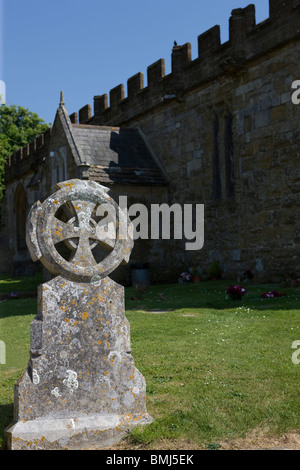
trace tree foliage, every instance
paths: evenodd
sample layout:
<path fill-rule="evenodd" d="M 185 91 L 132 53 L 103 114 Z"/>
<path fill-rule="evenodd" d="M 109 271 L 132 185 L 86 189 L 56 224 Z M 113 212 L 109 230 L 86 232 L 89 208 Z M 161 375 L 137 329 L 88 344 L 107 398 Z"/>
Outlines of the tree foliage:
<path fill-rule="evenodd" d="M 4 168 L 8 157 L 18 149 L 24 146 L 31 141 L 38 135 L 46 131 L 49 126 L 36 114 L 27 109 L 20 106 L 12 105 L 11 106 L 1 105 L 0 108 L 0 201 L 4 190 Z"/>

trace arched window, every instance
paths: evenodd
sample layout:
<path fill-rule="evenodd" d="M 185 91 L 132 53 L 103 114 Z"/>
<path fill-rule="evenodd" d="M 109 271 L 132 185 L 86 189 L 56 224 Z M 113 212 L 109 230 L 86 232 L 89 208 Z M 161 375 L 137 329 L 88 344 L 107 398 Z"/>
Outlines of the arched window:
<path fill-rule="evenodd" d="M 65 161 L 64 157 L 61 152 L 57 151 L 55 151 L 53 156 L 51 157 L 52 159 L 52 186 L 59 182 L 65 181 L 66 177 L 65 173 Z"/>
<path fill-rule="evenodd" d="M 15 213 L 16 227 L 16 241 L 17 249 L 20 250 L 26 249 L 26 228 L 27 206 L 27 201 L 25 191 L 22 185 L 19 185 L 16 190 L 14 204 Z"/>

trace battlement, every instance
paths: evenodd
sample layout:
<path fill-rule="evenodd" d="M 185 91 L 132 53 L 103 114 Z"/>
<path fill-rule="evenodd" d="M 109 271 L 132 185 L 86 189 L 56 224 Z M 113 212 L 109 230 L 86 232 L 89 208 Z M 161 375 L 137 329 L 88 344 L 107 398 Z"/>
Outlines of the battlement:
<path fill-rule="evenodd" d="M 17 177 L 21 174 L 28 173 L 26 172 L 30 171 L 41 163 L 43 157 L 45 157 L 48 151 L 50 140 L 52 133 L 52 128 L 48 128 L 44 133 L 39 135 L 28 144 L 23 147 L 19 149 L 9 156 L 5 166 L 5 178 L 6 182 L 7 182 Z"/>
<path fill-rule="evenodd" d="M 13 166 L 33 156 L 38 153 L 38 151 L 45 147 L 48 148 L 50 142 L 50 138 L 52 133 L 52 128 L 48 128 L 44 133 L 39 135 L 28 144 L 23 147 L 18 149 L 12 154 L 9 157 L 6 165 L 9 167 Z"/>
<path fill-rule="evenodd" d="M 94 116 L 89 104 L 80 109 L 79 113 L 73 113 L 70 117 L 72 123 L 103 125 L 124 125 L 136 116 L 140 115 L 155 107 L 173 99 L 182 100 L 183 95 L 188 91 L 222 75 L 230 73 L 238 73 L 248 62 L 266 54 L 292 40 L 300 37 L 300 0 L 269 0 L 270 18 L 256 25 L 255 5 L 251 4 L 244 8 L 234 9 L 229 20 L 229 40 L 222 45 L 220 35 L 220 27 L 217 25 L 198 36 L 198 57 L 192 61 L 191 43 L 173 47 L 171 59 L 171 74 L 165 75 L 165 61 L 161 58 L 147 68 L 147 85 L 145 85 L 144 74 L 140 72 L 127 79 L 127 96 L 125 96 L 125 85 L 121 84 L 110 90 L 109 94 L 105 94 L 94 96 Z"/>

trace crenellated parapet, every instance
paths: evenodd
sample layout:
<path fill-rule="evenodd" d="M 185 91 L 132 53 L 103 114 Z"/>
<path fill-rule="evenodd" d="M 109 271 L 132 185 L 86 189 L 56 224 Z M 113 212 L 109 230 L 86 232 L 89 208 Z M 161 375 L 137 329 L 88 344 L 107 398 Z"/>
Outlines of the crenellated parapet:
<path fill-rule="evenodd" d="M 20 175 L 32 170 L 33 168 L 38 166 L 41 162 L 43 158 L 47 155 L 51 137 L 52 133 L 52 128 L 48 128 L 46 131 L 35 138 L 28 144 L 14 152 L 8 159 L 5 168 L 5 178 L 6 182 Z"/>
<path fill-rule="evenodd" d="M 271 51 L 300 36 L 300 0 L 269 0 L 270 6 L 270 18 L 256 25 L 255 5 L 251 4 L 244 8 L 234 9 L 229 20 L 229 40 L 222 45 L 220 35 L 220 27 L 217 25 L 198 36 L 198 57 L 192 61 L 191 43 L 173 47 L 171 59 L 171 72 L 165 75 L 165 59 L 160 59 L 147 68 L 147 84 L 145 84 L 144 74 L 140 72 L 129 78 L 127 82 L 127 97 L 125 91 L 125 86 L 121 84 L 114 88 L 107 94 L 98 95 L 94 97 L 94 115 L 91 111 L 91 105 L 84 106 L 79 112 L 79 120 L 77 112 L 71 115 L 71 121 L 75 123 L 86 123 L 98 125 L 121 125 L 138 116 L 172 99 L 180 101 L 186 92 L 226 73 L 237 73 L 249 62 Z"/>

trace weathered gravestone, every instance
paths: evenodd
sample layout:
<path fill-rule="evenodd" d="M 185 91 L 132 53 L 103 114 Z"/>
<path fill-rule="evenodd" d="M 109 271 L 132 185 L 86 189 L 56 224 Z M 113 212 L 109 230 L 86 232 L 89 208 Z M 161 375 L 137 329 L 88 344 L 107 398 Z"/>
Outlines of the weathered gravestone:
<path fill-rule="evenodd" d="M 40 286 L 38 292 L 38 313 L 31 325 L 31 347 L 28 367 L 15 386 L 14 422 L 6 431 L 8 449 L 85 449 L 109 446 L 121 439 L 129 429 L 136 425 L 153 421 L 146 411 L 146 390 L 144 378 L 136 368 L 131 354 L 129 325 L 124 312 L 124 288 L 107 277 L 120 263 L 128 261 L 133 245 L 132 228 L 127 216 L 107 194 L 108 189 L 92 181 L 71 180 L 57 185 L 57 191 L 42 203 L 36 202 L 27 219 L 27 244 L 33 260 L 39 260 L 56 277 Z M 99 209 L 107 206 L 115 210 L 116 223 L 100 224 Z M 110 252 L 98 263 L 93 254 L 95 246 L 101 245 Z M 72 252 L 70 259 L 59 248 L 61 241 Z"/>

